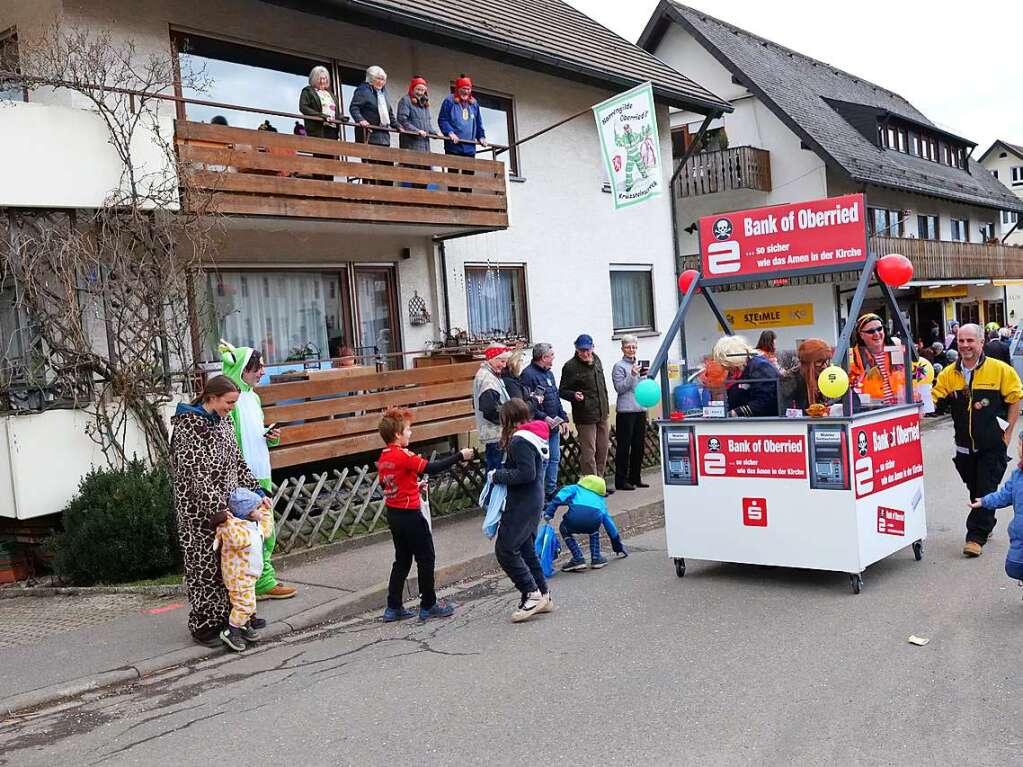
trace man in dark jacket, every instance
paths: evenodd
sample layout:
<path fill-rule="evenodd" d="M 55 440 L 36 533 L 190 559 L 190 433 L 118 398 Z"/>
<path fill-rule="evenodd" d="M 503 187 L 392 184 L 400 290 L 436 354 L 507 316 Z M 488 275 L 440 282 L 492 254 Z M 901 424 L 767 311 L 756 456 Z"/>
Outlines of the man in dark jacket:
<path fill-rule="evenodd" d="M 985 355 L 990 358 L 999 360 L 1011 366 L 1010 345 L 1001 334 L 999 330 L 991 330 L 988 335 L 988 340 L 983 349 Z"/>
<path fill-rule="evenodd" d="M 532 363 L 521 372 L 520 382 L 529 394 L 542 395 L 542 402 L 531 402 L 534 406 L 534 416 L 539 420 L 544 420 L 550 429 L 549 442 L 549 460 L 546 467 L 544 484 L 546 500 L 550 500 L 557 490 L 560 459 L 560 439 L 568 434 L 568 417 L 562 405 L 557 384 L 552 369 L 555 354 L 551 345 L 547 343 L 537 343 L 532 350 Z"/>
<path fill-rule="evenodd" d="M 601 361 L 593 351 L 593 338 L 587 334 L 582 334 L 574 342 L 576 354 L 563 366 L 559 394 L 561 398 L 571 402 L 573 419 L 580 445 L 580 470 L 582 475 L 604 476 L 609 443 L 609 405 L 607 389 Z M 608 494 L 615 492 L 609 488 Z"/>
<path fill-rule="evenodd" d="M 371 66 L 366 71 L 366 80 L 357 87 L 349 107 L 350 115 L 359 127 L 356 131 L 356 140 L 360 142 L 367 141 L 372 145 L 387 147 L 391 146 L 390 133 L 384 130 L 365 130 L 371 126 L 378 126 L 398 129 L 398 125 L 386 90 L 387 74 L 383 69 L 377 66 Z M 392 162 L 364 157 L 363 162 L 368 164 L 390 166 Z M 393 184 L 391 180 L 364 179 L 364 183 L 388 186 Z"/>

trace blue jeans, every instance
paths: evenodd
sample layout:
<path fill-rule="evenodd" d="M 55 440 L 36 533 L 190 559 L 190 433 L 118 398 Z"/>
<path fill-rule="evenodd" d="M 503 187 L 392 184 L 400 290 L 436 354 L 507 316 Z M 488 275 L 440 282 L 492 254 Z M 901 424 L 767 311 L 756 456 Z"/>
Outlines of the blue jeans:
<path fill-rule="evenodd" d="M 503 452 L 497 442 L 485 444 L 485 464 L 487 471 L 500 468 L 503 461 Z"/>
<path fill-rule="evenodd" d="M 577 530 L 571 525 L 567 519 L 563 517 L 559 530 L 563 539 L 571 554 L 573 561 L 578 561 L 583 559 L 583 553 L 574 537 L 574 533 L 587 532 Z M 594 561 L 601 559 L 600 548 L 600 536 L 598 527 L 597 532 L 589 533 L 589 542 L 590 546 L 591 560 Z"/>
<path fill-rule="evenodd" d="M 545 496 L 549 498 L 557 491 L 558 485 L 558 478 L 560 462 L 560 431 L 554 428 L 550 433 L 548 444 L 549 444 L 549 460 L 544 463 L 544 482 Z"/>

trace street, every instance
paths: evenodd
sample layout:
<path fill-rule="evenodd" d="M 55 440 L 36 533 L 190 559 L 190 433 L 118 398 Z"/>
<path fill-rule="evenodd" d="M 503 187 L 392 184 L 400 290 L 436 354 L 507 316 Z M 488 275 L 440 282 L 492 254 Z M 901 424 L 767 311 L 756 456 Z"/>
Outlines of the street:
<path fill-rule="evenodd" d="M 917 563 L 908 548 L 866 570 L 863 593 L 851 594 L 847 575 L 689 561 L 685 579 L 677 578 L 665 551 L 663 529 L 628 540 L 632 555 L 599 571 L 557 575 L 550 583 L 558 609 L 519 626 L 509 622 L 517 597 L 503 576 L 471 582 L 449 597 L 462 606 L 453 619 L 420 625 L 353 621 L 287 637 L 240 656 L 222 656 L 4 723 L 0 730 L 0 765 L 59 765 L 270 764 L 285 760 L 295 765 L 480 764 L 763 765 L 1018 764 L 1021 741 L 1018 725 L 1019 641 L 1023 619 L 1021 589 L 1003 574 L 1008 509 L 1000 511 L 995 536 L 977 561 L 961 557 L 966 493 L 951 466 L 951 426 L 945 424 L 924 433 L 929 531 L 924 560 Z M 931 640 L 923 648 L 906 643 L 911 633 Z"/>

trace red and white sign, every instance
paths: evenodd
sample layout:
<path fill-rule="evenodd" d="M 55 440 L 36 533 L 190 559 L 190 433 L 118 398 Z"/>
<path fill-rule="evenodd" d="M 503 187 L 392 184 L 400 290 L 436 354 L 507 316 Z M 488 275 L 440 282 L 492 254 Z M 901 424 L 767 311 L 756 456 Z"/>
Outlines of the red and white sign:
<path fill-rule="evenodd" d="M 914 479 L 923 475 L 923 462 L 919 414 L 914 414 L 852 428 L 852 440 L 854 483 L 856 498 L 861 498 Z"/>
<path fill-rule="evenodd" d="M 877 510 L 877 533 L 898 536 L 905 536 L 905 512 L 887 507 L 879 506 Z"/>
<path fill-rule="evenodd" d="M 701 473 L 708 477 L 750 477 L 784 479 L 801 479 L 807 477 L 806 439 L 804 435 L 701 435 L 697 438 Z"/>
<path fill-rule="evenodd" d="M 763 527 L 767 527 L 767 503 L 765 498 L 748 498 L 744 497 L 742 500 L 743 516 L 743 524 L 746 526 Z"/>
<path fill-rule="evenodd" d="M 699 219 L 702 281 L 709 284 L 756 279 L 775 279 L 786 275 L 854 269 L 864 263 L 867 255 L 865 199 L 861 193 L 845 196 L 709 216 Z"/>

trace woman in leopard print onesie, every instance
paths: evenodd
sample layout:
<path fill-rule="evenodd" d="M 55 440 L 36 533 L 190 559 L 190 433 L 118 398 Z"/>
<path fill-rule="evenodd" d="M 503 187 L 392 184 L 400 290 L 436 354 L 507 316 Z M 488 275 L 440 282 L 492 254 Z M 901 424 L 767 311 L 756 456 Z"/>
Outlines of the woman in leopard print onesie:
<path fill-rule="evenodd" d="M 180 403 L 172 419 L 173 429 L 171 444 L 175 509 L 180 547 L 183 553 L 185 581 L 191 608 L 187 626 L 197 642 L 209 645 L 220 645 L 219 633 L 227 622 L 231 606 L 222 578 L 220 559 L 213 549 L 216 527 L 229 516 L 228 496 L 239 485 L 265 496 L 240 453 L 229 416 L 239 396 L 239 389 L 229 377 L 221 375 L 208 380 L 201 396 L 191 404 Z"/>

